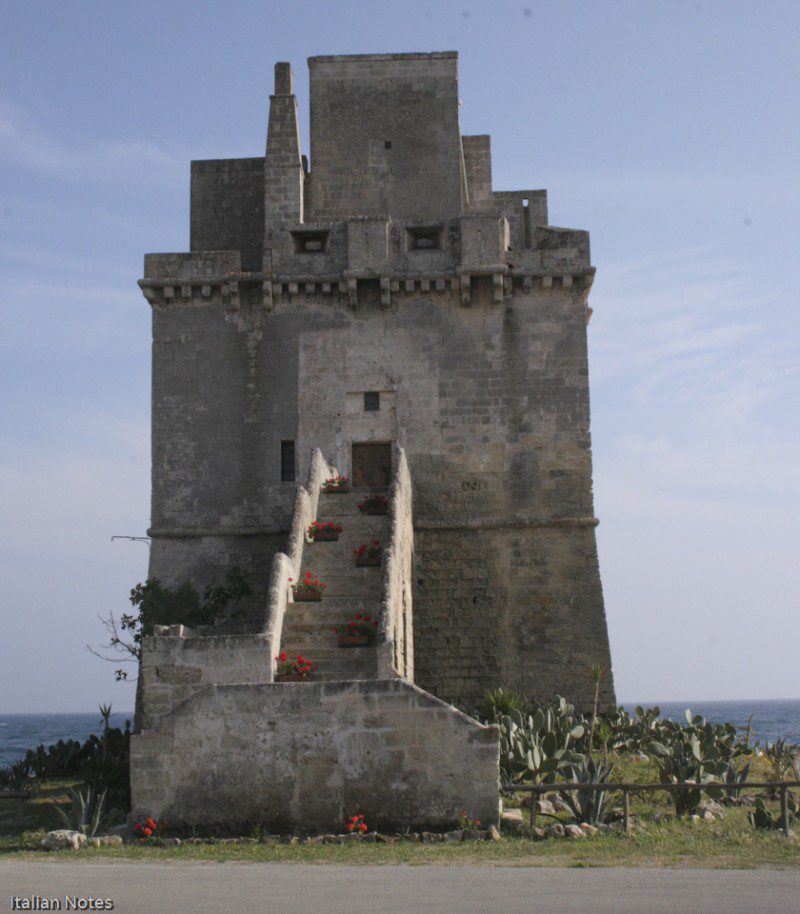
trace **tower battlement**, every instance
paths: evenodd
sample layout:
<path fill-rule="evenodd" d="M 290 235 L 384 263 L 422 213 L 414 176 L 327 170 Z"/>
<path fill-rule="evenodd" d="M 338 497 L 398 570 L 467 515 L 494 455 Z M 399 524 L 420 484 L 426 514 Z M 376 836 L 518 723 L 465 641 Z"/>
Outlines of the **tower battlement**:
<path fill-rule="evenodd" d="M 592 279 L 588 233 L 548 226 L 546 190 L 493 191 L 489 135 L 463 136 L 460 131 L 456 52 L 428 53 L 310 57 L 310 165 L 301 151 L 292 70 L 288 63 L 276 63 L 265 157 L 192 162 L 191 199 L 191 258 L 149 257 L 142 286 L 149 301 L 159 305 L 187 298 L 187 287 L 210 287 L 204 295 L 236 300 L 241 282 L 261 282 L 264 305 L 271 311 L 276 297 L 291 300 L 303 287 L 308 294 L 345 298 L 354 307 L 363 295 L 389 308 L 394 294 L 456 290 L 463 305 L 471 304 L 481 277 L 490 277 L 494 303 L 517 288 L 590 287 Z M 239 263 L 231 262 L 230 252 L 239 252 Z"/>

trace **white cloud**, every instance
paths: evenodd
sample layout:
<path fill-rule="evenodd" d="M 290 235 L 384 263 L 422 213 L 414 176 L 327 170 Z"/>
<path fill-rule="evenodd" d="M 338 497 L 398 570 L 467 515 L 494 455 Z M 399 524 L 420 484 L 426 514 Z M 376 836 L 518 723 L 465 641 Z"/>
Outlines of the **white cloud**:
<path fill-rule="evenodd" d="M 775 302 L 762 300 L 735 268 L 705 252 L 683 252 L 666 263 L 627 264 L 606 270 L 592 302 L 595 312 L 590 329 L 597 515 L 602 519 L 598 537 L 619 694 L 627 699 L 788 697 L 796 693 L 796 647 L 800 629 L 796 610 L 800 597 L 795 549 L 800 502 L 797 462 L 798 445 L 796 356 L 789 340 L 779 338 L 780 310 Z M 758 625 L 783 634 L 768 637 Z"/>
<path fill-rule="evenodd" d="M 149 514 L 149 430 L 146 422 L 126 422 L 111 414 L 75 412 L 63 418 L 71 433 L 61 444 L 9 448 L 0 459 L 0 523 L 5 533 L 0 546 L 0 611 L 5 633 L 0 642 L 0 694 L 14 703 L 3 710 L 54 712 L 91 709 L 112 698 L 119 711 L 133 706 L 132 687 L 113 684 L 113 667 L 88 656 L 84 645 L 101 643 L 104 633 L 97 616 L 126 609 L 130 587 L 146 576 L 148 552 L 143 545 L 111 541 L 112 534 L 143 534 Z"/>
<path fill-rule="evenodd" d="M 0 158 L 21 168 L 54 174 L 65 178 L 96 181 L 119 178 L 123 173 L 127 182 L 150 181 L 161 178 L 172 181 L 187 168 L 189 156 L 143 140 L 96 140 L 75 144 L 65 142 L 49 134 L 17 108 L 6 103 L 0 103 Z"/>

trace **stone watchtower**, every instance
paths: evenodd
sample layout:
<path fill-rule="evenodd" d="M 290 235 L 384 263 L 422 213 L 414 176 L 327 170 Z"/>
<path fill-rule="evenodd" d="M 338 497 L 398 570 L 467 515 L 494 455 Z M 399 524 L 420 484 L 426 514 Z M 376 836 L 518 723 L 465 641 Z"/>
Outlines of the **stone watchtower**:
<path fill-rule="evenodd" d="M 265 157 L 192 162 L 190 254 L 147 254 L 141 287 L 153 311 L 153 466 L 151 578 L 203 585 L 238 564 L 258 585 L 246 625 L 203 632 L 161 631 L 144 650 L 145 726 L 172 714 L 178 702 L 225 684 L 273 683 L 272 654 L 285 648 L 317 653 L 318 679 L 409 680 L 441 699 L 469 707 L 498 684 L 544 699 L 556 691 L 586 707 L 592 698 L 591 664 L 611 665 L 597 557 L 592 492 L 587 355 L 588 294 L 593 278 L 587 232 L 549 226 L 545 190 L 493 191 L 489 135 L 461 135 L 456 52 L 318 57 L 310 58 L 310 161 L 301 153 L 292 72 L 288 63 L 276 64 Z M 307 569 L 330 575 L 347 607 L 384 607 L 375 656 L 348 667 L 312 627 L 324 618 L 303 616 L 287 592 L 289 579 Z M 335 469 L 351 478 L 358 498 L 376 488 L 392 495 L 388 527 L 374 530 L 338 496 L 318 496 L 321 477 Z M 351 548 L 377 531 L 388 551 L 372 597 L 348 579 Z M 303 544 L 302 528 L 311 518 L 345 517 L 342 554 Z M 604 681 L 604 703 L 614 699 L 610 670 Z M 324 599 L 335 609 L 334 585 Z"/>

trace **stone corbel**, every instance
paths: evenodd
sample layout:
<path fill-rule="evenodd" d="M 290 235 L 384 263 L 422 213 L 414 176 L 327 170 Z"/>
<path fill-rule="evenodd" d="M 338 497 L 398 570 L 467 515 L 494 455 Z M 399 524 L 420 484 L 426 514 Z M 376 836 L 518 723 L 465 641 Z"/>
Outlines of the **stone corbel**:
<path fill-rule="evenodd" d="M 222 300 L 223 308 L 227 311 L 234 313 L 240 312 L 241 308 L 241 304 L 239 294 L 239 286 L 238 282 L 232 281 L 223 284 L 221 288 Z"/>
<path fill-rule="evenodd" d="M 358 306 L 358 302 L 357 279 L 352 277 L 347 279 L 347 291 L 349 306 L 355 310 Z"/>
<path fill-rule="evenodd" d="M 470 295 L 471 278 L 469 273 L 462 273 L 459 278 L 460 282 L 460 302 L 463 307 L 469 307 L 471 304 L 471 293 Z"/>
<path fill-rule="evenodd" d="M 493 276 L 493 300 L 495 304 L 502 303 L 504 294 L 503 283 L 503 274 L 495 273 Z"/>
<path fill-rule="evenodd" d="M 381 308 L 385 310 L 391 307 L 391 285 L 389 277 L 381 277 L 380 281 L 381 297 Z"/>
<path fill-rule="evenodd" d="M 160 300 L 159 290 L 149 286 L 142 286 L 142 292 L 146 300 L 151 306 L 155 306 L 159 304 Z"/>
<path fill-rule="evenodd" d="M 272 312 L 274 307 L 273 290 L 273 286 L 271 281 L 267 280 L 262 283 L 262 305 L 267 312 Z"/>

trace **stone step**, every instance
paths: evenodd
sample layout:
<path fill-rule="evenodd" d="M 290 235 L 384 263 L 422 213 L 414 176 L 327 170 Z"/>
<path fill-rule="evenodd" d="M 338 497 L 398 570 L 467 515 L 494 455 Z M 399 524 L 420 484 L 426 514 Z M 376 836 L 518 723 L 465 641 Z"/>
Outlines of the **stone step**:
<path fill-rule="evenodd" d="M 374 619 L 380 615 L 382 609 L 380 601 L 376 599 L 356 608 L 349 602 L 343 600 L 341 606 L 335 607 L 329 606 L 325 609 L 319 609 L 315 612 L 306 610 L 295 612 L 287 611 L 283 625 L 284 629 L 291 624 L 311 625 L 315 624 L 320 625 L 334 624 L 348 619 L 357 614 L 370 614 Z"/>
<path fill-rule="evenodd" d="M 387 515 L 367 515 L 360 511 L 358 507 L 372 492 L 368 489 L 358 489 L 345 494 L 330 495 L 320 494 L 318 502 L 318 516 L 326 512 L 340 516 L 357 516 L 374 517 L 386 519 Z M 388 499 L 390 498 L 389 491 L 375 494 L 382 494 Z"/>
<path fill-rule="evenodd" d="M 378 595 L 373 598 L 359 594 L 335 594 L 328 590 L 322 600 L 318 602 L 290 602 L 287 606 L 287 617 L 292 618 L 296 607 L 302 612 L 310 612 L 316 609 L 334 611 L 351 609 L 355 612 L 379 610 L 382 596 Z"/>
<path fill-rule="evenodd" d="M 372 662 L 372 658 L 368 656 L 370 652 L 374 653 L 375 649 L 374 645 L 361 648 L 341 648 L 332 641 L 330 645 L 320 646 L 312 643 L 298 642 L 291 642 L 283 649 L 289 657 L 295 657 L 301 655 L 315 663 L 333 661 L 349 665 L 357 664 L 362 665 Z M 350 654 L 354 654 L 351 659 Z"/>
<path fill-rule="evenodd" d="M 307 570 L 311 571 L 313 576 L 318 578 L 328 585 L 329 589 L 345 584 L 356 585 L 360 587 L 370 587 L 380 590 L 382 586 L 382 566 L 364 567 L 356 567 L 354 562 L 347 561 L 336 563 L 329 561 L 315 564 L 313 568 L 309 567 Z M 306 574 L 302 571 L 301 578 Z M 329 567 L 321 567 L 325 565 Z"/>
<path fill-rule="evenodd" d="M 318 639 L 328 638 L 332 641 L 335 640 L 337 629 L 343 628 L 350 620 L 350 615 L 342 618 L 323 622 L 319 620 L 298 621 L 293 619 L 291 623 L 284 625 L 282 640 L 286 643 L 297 640 Z M 374 614 L 371 621 L 376 621 Z"/>
<path fill-rule="evenodd" d="M 321 678 L 332 673 L 371 675 L 377 671 L 377 662 L 375 657 L 355 657 L 343 659 L 339 658 L 322 658 L 317 661 L 310 657 L 312 663 L 315 667 L 315 674 Z"/>
<path fill-rule="evenodd" d="M 321 518 L 328 514 L 338 517 L 347 518 L 361 518 L 387 521 L 390 515 L 388 510 L 386 514 L 375 514 L 360 510 L 358 505 L 364 501 L 365 495 L 351 500 L 335 498 L 320 498 L 317 508 L 317 517 Z"/>
<path fill-rule="evenodd" d="M 338 648 L 336 629 L 351 620 L 358 613 L 371 615 L 374 620 L 380 619 L 383 588 L 382 567 L 360 568 L 355 565 L 354 551 L 364 542 L 367 546 L 377 539 L 385 549 L 390 535 L 388 515 L 362 515 L 357 506 L 371 491 L 367 489 L 340 495 L 320 495 L 317 517 L 320 522 L 335 520 L 345 527 L 338 541 L 307 543 L 304 548 L 301 579 L 308 571 L 328 585 L 321 603 L 289 602 L 283 627 L 282 649 L 290 655 L 303 654 L 316 665 L 314 679 L 341 681 L 376 677 L 377 659 L 375 644 L 364 648 Z"/>
<path fill-rule="evenodd" d="M 323 674 L 315 672 L 311 681 L 349 682 L 354 681 L 376 679 L 378 678 L 376 670 L 371 671 L 349 670 L 329 670 Z"/>
<path fill-rule="evenodd" d="M 381 549 L 386 549 L 389 545 L 389 528 L 381 529 L 372 527 L 367 529 L 360 527 L 352 529 L 346 528 L 339 534 L 339 540 L 305 542 L 303 553 L 303 564 L 309 564 L 319 558 L 334 555 L 338 557 L 343 554 L 354 558 L 354 551 L 362 544 L 368 547 L 377 539 Z"/>

